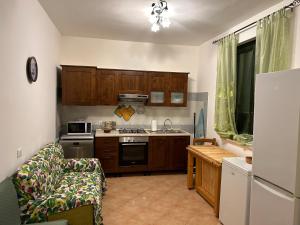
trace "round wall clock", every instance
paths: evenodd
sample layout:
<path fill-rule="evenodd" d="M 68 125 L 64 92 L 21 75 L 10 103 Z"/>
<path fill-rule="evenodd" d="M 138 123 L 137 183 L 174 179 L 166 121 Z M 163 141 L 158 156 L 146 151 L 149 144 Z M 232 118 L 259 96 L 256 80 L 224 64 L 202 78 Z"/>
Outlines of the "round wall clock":
<path fill-rule="evenodd" d="M 35 57 L 29 57 L 27 61 L 26 69 L 27 75 L 28 78 L 30 82 L 36 82 L 36 81 L 38 77 L 38 67 L 37 62 Z"/>

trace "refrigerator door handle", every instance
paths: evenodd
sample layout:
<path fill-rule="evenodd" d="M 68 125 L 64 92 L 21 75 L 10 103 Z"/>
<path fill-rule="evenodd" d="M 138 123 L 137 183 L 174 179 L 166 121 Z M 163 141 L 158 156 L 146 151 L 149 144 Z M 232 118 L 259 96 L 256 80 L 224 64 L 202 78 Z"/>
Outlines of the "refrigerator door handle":
<path fill-rule="evenodd" d="M 267 182 L 261 178 L 255 177 L 254 180 L 254 182 L 262 188 L 271 193 L 274 195 L 276 195 L 281 198 L 284 199 L 291 201 L 295 198 L 294 197 L 293 194 L 272 184 Z"/>

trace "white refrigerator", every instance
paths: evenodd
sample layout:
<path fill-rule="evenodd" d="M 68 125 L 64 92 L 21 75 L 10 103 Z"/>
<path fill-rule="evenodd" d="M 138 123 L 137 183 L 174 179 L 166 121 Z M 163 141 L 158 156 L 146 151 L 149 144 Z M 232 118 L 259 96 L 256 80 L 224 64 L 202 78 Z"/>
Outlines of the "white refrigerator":
<path fill-rule="evenodd" d="M 250 210 L 250 225 L 300 225 L 300 69 L 264 74 L 260 74 L 256 76 L 255 96 L 254 123 L 253 160 L 253 174 Z"/>

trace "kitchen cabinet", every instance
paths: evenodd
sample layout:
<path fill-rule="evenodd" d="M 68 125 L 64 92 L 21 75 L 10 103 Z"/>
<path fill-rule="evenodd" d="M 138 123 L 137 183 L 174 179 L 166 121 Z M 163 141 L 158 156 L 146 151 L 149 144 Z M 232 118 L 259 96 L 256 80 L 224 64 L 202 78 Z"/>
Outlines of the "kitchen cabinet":
<path fill-rule="evenodd" d="M 117 137 L 96 137 L 95 140 L 95 158 L 98 158 L 105 173 L 113 173 L 118 172 L 119 164 L 118 166 L 119 152 L 119 138 Z"/>
<path fill-rule="evenodd" d="M 183 107 L 187 106 L 187 96 L 188 78 L 188 74 L 184 73 L 170 73 L 169 84 L 169 98 L 170 100 L 169 105 L 172 106 L 183 106 Z"/>
<path fill-rule="evenodd" d="M 145 72 L 141 71 L 120 70 L 119 70 L 117 73 L 118 89 L 118 94 L 147 94 L 147 79 Z"/>
<path fill-rule="evenodd" d="M 148 165 L 141 165 L 123 166 L 119 166 L 119 137 L 95 137 L 95 158 L 98 158 L 105 173 L 111 173 L 109 174 L 117 173 L 140 172 L 179 171 L 184 171 L 188 168 L 186 167 L 187 161 L 187 151 L 186 149 L 190 143 L 190 136 L 150 136 L 148 146 Z"/>
<path fill-rule="evenodd" d="M 96 67 L 76 66 L 62 66 L 62 105 L 95 105 L 95 89 L 96 81 L 95 83 L 96 75 L 96 71 L 97 71 Z"/>
<path fill-rule="evenodd" d="M 154 136 L 150 137 L 149 148 L 149 164 L 148 166 L 151 171 L 174 170 L 187 170 L 187 152 L 186 148 L 190 143 L 190 136 Z"/>
<path fill-rule="evenodd" d="M 170 150 L 169 145 L 170 147 L 169 138 L 167 137 L 162 136 L 160 137 L 150 137 L 149 142 L 149 165 L 148 167 L 150 171 L 161 170 L 167 170 L 169 167 Z"/>
<path fill-rule="evenodd" d="M 169 138 L 170 146 L 170 168 L 173 170 L 186 170 L 187 168 L 187 152 L 186 148 L 189 146 L 190 142 L 190 136 L 173 136 L 171 137 L 167 137 Z"/>
<path fill-rule="evenodd" d="M 107 69 L 99 69 L 97 70 L 96 85 L 96 89 L 97 99 L 96 104 L 99 105 L 116 105 L 118 104 L 117 85 L 116 78 L 117 78 L 115 70 Z"/>
<path fill-rule="evenodd" d="M 168 105 L 168 89 L 169 73 L 165 72 L 150 72 L 147 74 L 148 78 L 148 90 L 149 96 L 148 105 L 155 106 L 161 106 Z"/>
<path fill-rule="evenodd" d="M 78 66 L 63 66 L 62 67 L 62 105 L 118 105 L 118 94 L 142 94 L 149 95 L 149 99 L 147 105 L 152 106 L 162 106 L 183 107 L 187 106 L 187 97 L 188 77 L 188 73 L 160 72 L 124 70 L 108 69 L 97 69 L 96 67 Z"/>

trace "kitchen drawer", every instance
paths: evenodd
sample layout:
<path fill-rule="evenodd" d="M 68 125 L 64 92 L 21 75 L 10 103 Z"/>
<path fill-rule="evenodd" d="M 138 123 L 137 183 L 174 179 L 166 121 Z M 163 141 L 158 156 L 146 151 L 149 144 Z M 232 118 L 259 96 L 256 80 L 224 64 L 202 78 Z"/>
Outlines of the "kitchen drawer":
<path fill-rule="evenodd" d="M 98 151 L 97 152 L 97 156 L 100 158 L 110 157 L 114 156 L 117 157 L 118 155 L 118 151 L 114 150 L 116 149 L 106 148 L 102 148 Z"/>
<path fill-rule="evenodd" d="M 117 156 L 118 154 L 119 147 L 118 138 L 112 137 L 113 138 L 108 137 L 110 138 L 96 138 L 95 145 L 95 155 L 97 158 L 101 158 L 105 156 Z"/>
<path fill-rule="evenodd" d="M 101 148 L 110 147 L 118 147 L 119 141 L 118 137 L 97 137 L 96 139 L 96 143 L 97 147 Z"/>

